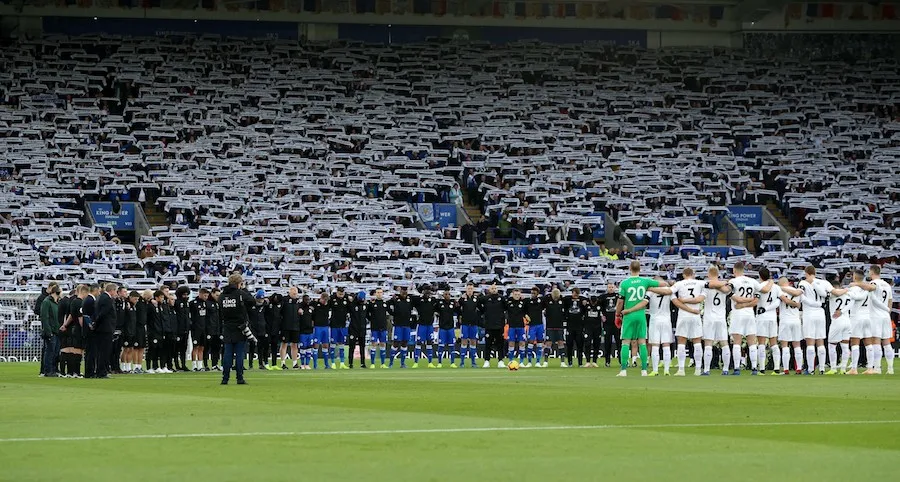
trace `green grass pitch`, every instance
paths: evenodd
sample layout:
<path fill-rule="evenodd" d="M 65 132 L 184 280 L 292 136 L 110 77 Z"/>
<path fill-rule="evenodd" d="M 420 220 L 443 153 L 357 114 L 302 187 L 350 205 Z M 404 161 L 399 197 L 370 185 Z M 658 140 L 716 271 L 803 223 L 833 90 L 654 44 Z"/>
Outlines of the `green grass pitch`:
<path fill-rule="evenodd" d="M 531 369 L 514 372 L 497 369 L 388 370 L 248 372 L 249 386 L 220 386 L 217 373 L 123 376 L 108 380 L 41 379 L 33 364 L 1 364 L 0 373 L 0 480 L 19 481 L 156 481 L 167 480 L 216 481 L 309 480 L 414 481 L 531 480 L 549 481 L 630 480 L 784 480 L 894 480 L 900 447 L 900 378 L 886 376 L 693 377 L 641 378 L 633 368 L 628 379 L 615 379 L 616 369 Z"/>

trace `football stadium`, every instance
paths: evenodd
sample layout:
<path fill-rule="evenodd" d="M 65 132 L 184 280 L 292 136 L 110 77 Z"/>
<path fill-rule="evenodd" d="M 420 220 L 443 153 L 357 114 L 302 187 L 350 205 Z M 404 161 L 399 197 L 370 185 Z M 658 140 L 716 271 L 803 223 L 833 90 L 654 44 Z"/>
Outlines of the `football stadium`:
<path fill-rule="evenodd" d="M 686 476 L 700 479 L 895 480 L 900 433 L 897 323 L 900 318 L 900 3 L 876 0 L 816 3 L 782 0 L 94 0 L 0 0 L 0 481 L 226 480 L 634 480 Z"/>

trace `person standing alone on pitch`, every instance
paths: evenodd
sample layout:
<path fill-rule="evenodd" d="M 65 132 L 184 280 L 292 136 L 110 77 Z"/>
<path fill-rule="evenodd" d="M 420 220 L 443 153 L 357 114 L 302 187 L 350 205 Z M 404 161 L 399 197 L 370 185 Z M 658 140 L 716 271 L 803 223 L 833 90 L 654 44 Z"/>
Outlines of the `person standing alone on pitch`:
<path fill-rule="evenodd" d="M 231 274 L 228 279 L 228 284 L 223 291 L 220 299 L 224 356 L 222 385 L 228 384 L 233 364 L 235 366 L 237 382 L 240 386 L 246 384 L 244 377 L 244 359 L 246 355 L 247 340 L 256 341 L 249 326 L 249 319 L 248 314 L 255 306 L 254 297 L 244 288 L 243 279 L 239 274 Z"/>
<path fill-rule="evenodd" d="M 630 357 L 630 342 L 635 339 L 638 343 L 642 367 L 641 376 L 647 376 L 648 354 L 646 345 L 647 333 L 647 321 L 645 309 L 648 303 L 646 297 L 647 289 L 661 286 L 659 281 L 640 276 L 640 261 L 632 261 L 630 265 L 630 277 L 624 280 L 620 285 L 619 292 L 620 298 L 617 302 L 616 309 L 616 318 L 622 317 L 622 344 L 620 352 L 621 370 L 617 376 L 622 377 L 627 376 L 627 367 Z"/>

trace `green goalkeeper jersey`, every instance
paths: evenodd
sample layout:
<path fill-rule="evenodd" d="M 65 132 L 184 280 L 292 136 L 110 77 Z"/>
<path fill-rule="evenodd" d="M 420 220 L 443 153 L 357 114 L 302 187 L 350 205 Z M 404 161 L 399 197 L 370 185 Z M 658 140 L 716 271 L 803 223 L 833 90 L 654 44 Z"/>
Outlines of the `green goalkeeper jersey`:
<path fill-rule="evenodd" d="M 619 291 L 619 295 L 624 299 L 624 309 L 629 309 L 635 306 L 645 299 L 646 293 L 648 288 L 659 287 L 659 282 L 653 279 L 644 277 L 630 277 L 621 282 Z M 634 312 L 644 314 L 644 309 Z"/>

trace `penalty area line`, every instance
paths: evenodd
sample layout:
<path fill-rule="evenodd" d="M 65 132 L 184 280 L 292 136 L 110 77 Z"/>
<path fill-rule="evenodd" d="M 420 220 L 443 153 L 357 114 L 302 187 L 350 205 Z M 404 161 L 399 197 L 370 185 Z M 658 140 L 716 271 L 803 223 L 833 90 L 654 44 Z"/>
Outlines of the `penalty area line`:
<path fill-rule="evenodd" d="M 471 427 L 416 429 L 351 430 L 329 431 L 286 431 L 252 432 L 201 433 L 145 434 L 94 436 L 23 437 L 0 438 L 0 443 L 53 442 L 119 440 L 164 439 L 220 438 L 284 436 L 304 437 L 309 436 L 394 435 L 411 434 L 440 434 L 463 433 L 500 432 L 579 431 L 645 429 L 710 428 L 735 427 L 802 426 L 861 425 L 898 424 L 900 420 L 845 420 L 839 421 L 754 422 L 693 423 L 673 424 L 630 424 L 578 425 L 512 427 Z"/>

